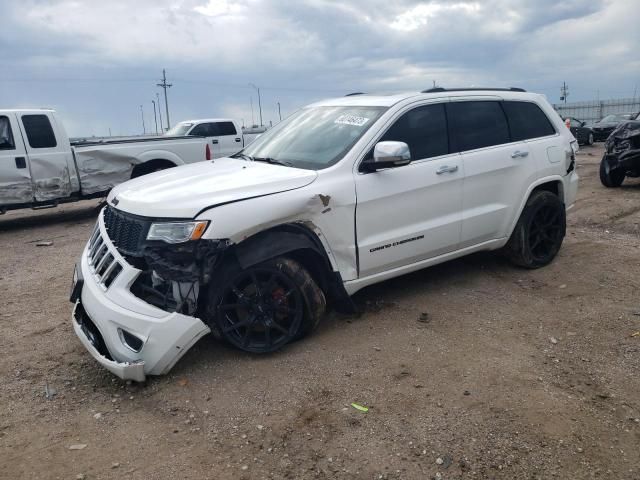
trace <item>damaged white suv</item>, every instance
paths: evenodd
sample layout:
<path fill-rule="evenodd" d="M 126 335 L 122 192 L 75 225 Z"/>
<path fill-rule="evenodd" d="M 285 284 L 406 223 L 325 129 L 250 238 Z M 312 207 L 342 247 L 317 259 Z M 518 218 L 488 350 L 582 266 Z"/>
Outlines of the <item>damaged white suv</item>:
<path fill-rule="evenodd" d="M 165 374 L 196 341 L 210 331 L 241 350 L 258 353 L 274 351 L 312 331 L 323 315 L 327 303 L 338 309 L 351 309 L 350 295 L 368 285 L 481 250 L 501 249 L 515 264 L 533 269 L 550 263 L 558 251 L 565 235 L 566 210 L 575 200 L 578 178 L 574 169 L 576 141 L 543 96 L 518 89 L 435 89 L 417 93 L 388 96 L 352 95 L 313 104 L 290 116 L 233 157 L 178 167 L 132 180 L 113 189 L 75 271 L 71 297 L 74 307 L 73 324 L 78 337 L 96 360 L 121 378 L 143 381 L 146 375 Z"/>

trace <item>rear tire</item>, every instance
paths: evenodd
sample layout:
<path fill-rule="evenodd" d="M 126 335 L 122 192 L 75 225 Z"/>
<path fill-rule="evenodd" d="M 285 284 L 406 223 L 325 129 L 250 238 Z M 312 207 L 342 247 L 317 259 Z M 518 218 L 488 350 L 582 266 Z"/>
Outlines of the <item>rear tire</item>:
<path fill-rule="evenodd" d="M 220 267 L 220 273 L 212 284 L 207 311 L 208 320 L 218 336 L 238 349 L 254 353 L 268 353 L 278 350 L 287 344 L 308 334 L 317 326 L 326 309 L 326 302 L 324 294 L 306 269 L 294 260 L 284 257 L 280 257 L 243 269 L 233 259 Z"/>
<path fill-rule="evenodd" d="M 621 186 L 625 178 L 625 172 L 619 169 L 612 169 L 606 156 L 601 160 L 599 172 L 601 182 L 605 187 L 610 188 L 615 188 Z"/>
<path fill-rule="evenodd" d="M 511 262 L 518 266 L 531 269 L 539 268 L 548 264 L 555 258 L 562 244 L 566 231 L 566 216 L 565 205 L 556 194 L 548 191 L 535 191 L 529 198 L 524 208 L 513 232 L 503 251 Z"/>

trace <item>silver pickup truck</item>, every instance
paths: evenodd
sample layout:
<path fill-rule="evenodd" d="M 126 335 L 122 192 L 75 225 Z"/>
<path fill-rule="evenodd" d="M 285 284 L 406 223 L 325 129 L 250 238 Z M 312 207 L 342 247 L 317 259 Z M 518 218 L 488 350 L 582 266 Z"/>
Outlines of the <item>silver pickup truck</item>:
<path fill-rule="evenodd" d="M 205 137 L 187 136 L 136 138 L 77 143 L 71 144 L 62 123 L 53 110 L 43 109 L 15 110 L 0 110 L 0 215 L 10 209 L 54 207 L 61 203 L 105 196 L 113 187 L 132 178 L 167 168 L 212 159 L 212 150 Z"/>

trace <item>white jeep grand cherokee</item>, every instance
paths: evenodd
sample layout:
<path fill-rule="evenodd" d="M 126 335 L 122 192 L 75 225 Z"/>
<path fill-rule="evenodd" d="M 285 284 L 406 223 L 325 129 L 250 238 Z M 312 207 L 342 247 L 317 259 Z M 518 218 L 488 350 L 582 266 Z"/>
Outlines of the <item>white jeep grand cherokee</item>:
<path fill-rule="evenodd" d="M 573 157 L 578 144 L 544 97 L 518 89 L 437 89 L 388 97 L 357 94 L 316 103 L 296 112 L 233 157 L 169 169 L 124 183 L 113 190 L 76 268 L 71 298 L 75 305 L 72 323 L 79 338 L 96 360 L 121 378 L 143 381 L 146 375 L 165 374 L 198 339 L 210 332 L 247 352 L 271 352 L 310 332 L 322 317 L 328 302 L 338 309 L 351 309 L 350 296 L 365 286 L 481 250 L 501 250 L 517 265 L 533 269 L 550 263 L 558 252 L 565 234 L 566 209 L 575 201 L 578 178 Z"/>

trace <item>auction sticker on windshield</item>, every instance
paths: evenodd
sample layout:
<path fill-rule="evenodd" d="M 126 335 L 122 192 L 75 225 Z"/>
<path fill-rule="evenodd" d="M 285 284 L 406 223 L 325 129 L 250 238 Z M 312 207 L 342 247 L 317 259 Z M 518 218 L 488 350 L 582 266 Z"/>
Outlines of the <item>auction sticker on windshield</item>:
<path fill-rule="evenodd" d="M 357 116 L 346 114 L 340 116 L 333 122 L 336 124 L 341 124 L 357 126 L 361 127 L 365 125 L 369 120 L 369 118 Z"/>

